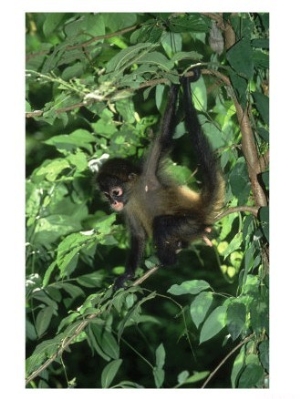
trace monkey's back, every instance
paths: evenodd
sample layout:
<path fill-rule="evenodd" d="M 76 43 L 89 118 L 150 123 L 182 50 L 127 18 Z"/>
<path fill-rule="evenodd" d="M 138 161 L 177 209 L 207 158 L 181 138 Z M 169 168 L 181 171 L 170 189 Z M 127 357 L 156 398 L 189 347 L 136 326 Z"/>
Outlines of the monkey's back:
<path fill-rule="evenodd" d="M 201 194 L 192 190 L 186 186 L 179 186 L 175 183 L 169 182 L 168 184 L 162 183 L 157 180 L 155 184 L 146 182 L 141 178 L 136 184 L 129 201 L 124 209 L 127 220 L 131 215 L 141 223 L 141 227 L 147 232 L 148 236 L 152 236 L 153 221 L 155 217 L 163 215 L 179 215 L 192 216 L 199 215 L 199 206 L 201 209 Z M 202 219 L 200 223 L 205 223 Z"/>

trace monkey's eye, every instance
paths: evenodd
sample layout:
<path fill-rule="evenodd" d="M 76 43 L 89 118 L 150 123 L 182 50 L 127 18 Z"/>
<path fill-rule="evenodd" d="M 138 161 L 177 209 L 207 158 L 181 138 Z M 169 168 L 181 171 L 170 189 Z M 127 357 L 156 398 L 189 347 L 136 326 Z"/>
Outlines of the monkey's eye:
<path fill-rule="evenodd" d="M 123 194 L 123 190 L 119 187 L 116 187 L 112 189 L 111 192 L 111 196 L 116 197 L 118 197 L 122 195 Z"/>

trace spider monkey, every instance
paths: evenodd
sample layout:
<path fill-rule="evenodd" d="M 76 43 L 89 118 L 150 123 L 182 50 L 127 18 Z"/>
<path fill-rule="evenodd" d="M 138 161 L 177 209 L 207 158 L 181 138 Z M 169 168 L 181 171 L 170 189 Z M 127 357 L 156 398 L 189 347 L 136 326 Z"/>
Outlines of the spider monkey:
<path fill-rule="evenodd" d="M 194 76 L 190 78 L 183 76 L 180 80 L 183 90 L 183 106 L 185 114 L 185 125 L 190 137 L 197 159 L 197 167 L 201 171 L 202 187 L 200 192 L 196 192 L 185 186 L 179 185 L 163 171 L 163 162 L 172 147 L 172 137 L 176 126 L 175 110 L 180 84 L 174 84 L 170 87 L 166 109 L 161 122 L 160 132 L 155 139 L 146 159 L 141 166 L 137 166 L 125 159 L 117 158 L 107 160 L 101 167 L 96 179 L 100 189 L 104 194 L 113 210 L 124 214 L 127 226 L 130 232 L 130 250 L 125 269 L 125 273 L 116 279 L 114 289 L 123 288 L 126 282 L 134 277 L 136 269 L 142 259 L 147 238 L 152 238 L 161 267 L 176 264 L 177 254 L 181 248 L 187 247 L 192 241 L 201 238 L 210 243 L 205 235 L 210 232 L 215 217 L 222 207 L 224 196 L 224 182 L 218 164 L 207 139 L 203 133 L 192 100 L 190 82 L 198 80 L 200 73 L 200 69 L 193 69 Z"/>

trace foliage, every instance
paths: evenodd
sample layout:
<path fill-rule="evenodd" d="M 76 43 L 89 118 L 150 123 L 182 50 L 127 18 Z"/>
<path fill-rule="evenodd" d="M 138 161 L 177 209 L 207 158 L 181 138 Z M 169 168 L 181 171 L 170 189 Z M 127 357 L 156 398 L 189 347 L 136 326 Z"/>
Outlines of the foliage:
<path fill-rule="evenodd" d="M 27 386 L 32 388 L 55 387 L 158 387 L 266 387 L 268 383 L 268 213 L 268 14 L 93 14 L 37 13 L 26 15 L 27 76 L 26 81 L 27 152 L 26 207 L 26 278 Z M 212 249 L 199 242 L 179 254 L 179 267 L 172 269 L 158 269 L 140 285 L 138 280 L 127 290 L 112 291 L 111 285 L 115 277 L 122 273 L 128 241 L 121 217 L 111 214 L 94 186 L 90 163 L 105 154 L 138 159 L 142 157 L 158 127 L 165 102 L 165 86 L 178 82 L 178 71 L 185 74 L 193 63 L 201 65 L 202 78 L 192 85 L 194 100 L 203 128 L 219 157 L 227 184 L 226 208 L 216 223 Z M 180 182 L 191 183 L 194 170 L 192 150 L 179 115 L 172 161 L 168 167 Z M 149 244 L 145 261 L 138 273 L 154 266 L 153 248 Z"/>

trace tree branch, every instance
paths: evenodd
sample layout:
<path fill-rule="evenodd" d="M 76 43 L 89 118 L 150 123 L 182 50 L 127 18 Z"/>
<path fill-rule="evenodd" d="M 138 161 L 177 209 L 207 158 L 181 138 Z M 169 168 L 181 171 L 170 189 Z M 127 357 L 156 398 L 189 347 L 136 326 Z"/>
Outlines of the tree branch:
<path fill-rule="evenodd" d="M 90 322 L 92 320 L 96 318 L 103 312 L 103 308 L 97 312 L 89 315 L 78 325 L 73 334 L 69 337 L 65 339 L 55 354 L 54 354 L 37 369 L 28 376 L 25 381 L 27 385 L 33 380 L 44 370 L 54 361 L 63 354 L 63 353 L 80 333 L 83 331 Z M 132 286 L 138 286 L 148 278 L 159 269 L 159 266 L 155 266 L 149 270 L 141 277 L 133 282 Z"/>
<path fill-rule="evenodd" d="M 133 25 L 135 26 L 128 27 L 115 32 L 97 36 L 90 39 L 85 42 L 74 45 L 70 45 L 66 46 L 65 51 L 68 51 L 73 50 L 78 48 L 82 48 L 85 50 L 86 47 L 95 42 L 98 41 L 105 39 L 111 38 L 116 36 L 120 36 L 123 34 L 136 29 L 138 25 Z M 31 58 L 37 57 L 35 56 L 45 55 L 45 56 L 50 53 L 53 49 L 52 47 L 50 50 L 32 53 L 26 55 L 26 59 L 27 63 Z"/>
<path fill-rule="evenodd" d="M 62 354 L 68 347 L 77 336 L 81 333 L 91 320 L 99 316 L 102 312 L 102 310 L 99 310 L 99 312 L 92 314 L 87 316 L 86 319 L 81 322 L 75 330 L 73 334 L 68 338 L 64 341 L 56 353 L 54 354 L 25 380 L 26 384 L 27 385 L 52 363 L 56 358 L 61 356 Z"/>
<path fill-rule="evenodd" d="M 234 90 L 230 82 L 229 78 L 218 71 L 211 70 L 207 69 L 203 69 L 201 74 L 213 75 L 220 79 L 224 82 L 227 87 L 229 94 L 233 101 L 236 111 L 239 124 L 241 129 L 242 137 L 242 150 L 247 163 L 247 167 L 255 202 L 258 207 L 266 206 L 267 204 L 265 193 L 258 180 L 258 175 L 262 172 L 261 165 L 257 150 L 254 139 L 254 136 L 251 125 L 247 110 L 243 110 L 235 95 Z"/>
<path fill-rule="evenodd" d="M 243 206 L 239 206 L 235 207 L 232 207 L 219 214 L 215 219 L 216 221 L 221 220 L 221 219 L 229 214 L 239 212 L 248 212 L 252 213 L 255 217 L 257 217 L 259 209 L 259 207 Z"/>

